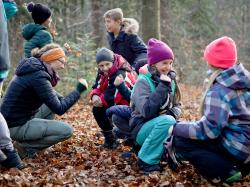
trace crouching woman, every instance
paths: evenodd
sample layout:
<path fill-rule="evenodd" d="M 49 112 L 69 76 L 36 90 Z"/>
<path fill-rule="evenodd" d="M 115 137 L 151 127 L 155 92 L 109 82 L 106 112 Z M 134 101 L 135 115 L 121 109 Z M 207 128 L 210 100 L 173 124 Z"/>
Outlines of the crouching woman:
<path fill-rule="evenodd" d="M 15 146 L 21 158 L 33 158 L 36 154 L 36 153 L 57 143 L 65 140 L 71 137 L 73 130 L 71 126 L 64 122 L 53 120 L 55 114 L 62 115 L 80 98 L 80 94 L 87 89 L 87 83 L 84 79 L 80 79 L 77 84 L 76 89 L 71 92 L 65 97 L 63 97 L 56 92 L 53 87 L 56 86 L 59 79 L 58 71 L 64 68 L 66 61 L 65 53 L 59 45 L 55 44 L 49 44 L 38 50 L 34 50 L 33 57 L 22 59 L 17 68 L 14 76 L 8 87 L 1 106 L 0 110 L 7 122 L 10 132 L 11 138 L 16 141 Z"/>

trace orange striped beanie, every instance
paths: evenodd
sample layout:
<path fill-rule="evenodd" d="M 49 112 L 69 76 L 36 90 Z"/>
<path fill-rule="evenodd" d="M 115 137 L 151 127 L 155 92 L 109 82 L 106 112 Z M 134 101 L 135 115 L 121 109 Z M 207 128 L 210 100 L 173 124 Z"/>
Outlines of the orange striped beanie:
<path fill-rule="evenodd" d="M 65 53 L 62 48 L 56 48 L 52 49 L 43 53 L 40 59 L 44 62 L 49 63 L 52 61 L 59 59 L 63 57 L 65 57 Z"/>

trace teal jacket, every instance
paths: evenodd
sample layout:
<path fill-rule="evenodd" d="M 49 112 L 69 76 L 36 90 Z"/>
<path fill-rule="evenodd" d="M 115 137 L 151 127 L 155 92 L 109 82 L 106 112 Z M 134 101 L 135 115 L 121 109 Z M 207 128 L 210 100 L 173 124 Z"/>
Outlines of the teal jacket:
<path fill-rule="evenodd" d="M 52 36 L 45 26 L 39 24 L 31 23 L 24 25 L 24 26 L 22 30 L 22 35 L 26 41 L 24 43 L 24 51 L 25 57 L 31 57 L 31 53 L 32 49 L 37 48 L 37 47 L 40 48 L 44 47 L 47 44 L 49 44 L 53 42 L 53 40 Z"/>
<path fill-rule="evenodd" d="M 3 80 L 7 75 L 8 70 L 10 67 L 9 50 L 8 35 L 7 24 L 7 20 L 5 12 L 4 7 L 2 0 L 0 0 L 0 54 L 1 58 L 0 63 L 0 80 Z"/>

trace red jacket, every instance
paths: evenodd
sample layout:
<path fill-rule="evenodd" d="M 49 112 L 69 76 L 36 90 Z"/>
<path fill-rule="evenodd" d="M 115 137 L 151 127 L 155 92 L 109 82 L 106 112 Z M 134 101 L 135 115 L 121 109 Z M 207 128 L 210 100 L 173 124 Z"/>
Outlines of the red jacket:
<path fill-rule="evenodd" d="M 98 95 L 101 99 L 104 107 L 108 107 L 112 106 L 116 104 L 127 105 L 129 105 L 130 100 L 128 96 L 124 94 L 127 90 L 127 93 L 130 93 L 135 83 L 135 78 L 132 72 L 131 66 L 129 64 L 122 56 L 115 54 L 114 55 L 114 63 L 112 67 L 109 70 L 107 75 L 105 75 L 101 72 L 99 72 L 97 76 L 96 81 L 90 94 L 92 99 L 93 94 L 94 95 Z M 122 74 L 123 77 L 125 81 L 125 87 L 123 87 L 123 91 L 125 89 L 128 89 L 124 92 L 118 88 L 114 85 L 114 81 L 116 77 L 121 74 Z"/>

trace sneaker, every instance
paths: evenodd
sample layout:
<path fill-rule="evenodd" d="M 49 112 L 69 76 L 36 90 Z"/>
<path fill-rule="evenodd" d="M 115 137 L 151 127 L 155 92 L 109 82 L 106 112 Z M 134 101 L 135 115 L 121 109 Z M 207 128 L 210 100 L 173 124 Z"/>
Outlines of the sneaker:
<path fill-rule="evenodd" d="M 242 179 L 242 175 L 240 171 L 234 171 L 234 174 L 231 176 L 227 178 L 225 182 L 228 183 L 232 183 L 238 181 Z"/>
<path fill-rule="evenodd" d="M 1 163 L 4 167 L 10 168 L 15 167 L 21 170 L 22 169 L 25 167 L 20 158 L 16 150 L 15 149 L 11 150 L 4 149 L 2 150 L 7 157 L 7 159 Z"/>
<path fill-rule="evenodd" d="M 160 167 L 159 164 L 153 164 L 153 165 L 145 163 L 145 162 L 140 159 L 138 159 L 137 164 L 138 162 L 138 166 L 141 167 L 139 168 L 143 170 L 145 174 L 147 174 L 157 171 L 159 171 L 160 173 L 161 169 Z"/>
<path fill-rule="evenodd" d="M 3 153 L 1 149 L 0 150 L 0 162 L 1 162 L 7 159 L 6 155 Z"/>

